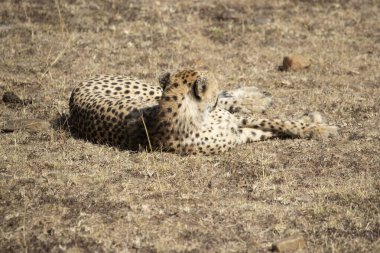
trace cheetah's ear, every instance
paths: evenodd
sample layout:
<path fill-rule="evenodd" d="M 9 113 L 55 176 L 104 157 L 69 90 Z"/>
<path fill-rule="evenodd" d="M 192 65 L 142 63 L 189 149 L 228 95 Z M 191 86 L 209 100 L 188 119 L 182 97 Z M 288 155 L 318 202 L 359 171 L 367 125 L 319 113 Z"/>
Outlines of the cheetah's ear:
<path fill-rule="evenodd" d="M 171 74 L 170 72 L 164 72 L 159 75 L 158 79 L 160 86 L 164 91 L 166 87 L 170 84 L 170 80 Z"/>
<path fill-rule="evenodd" d="M 201 100 L 204 94 L 207 89 L 207 78 L 202 76 L 201 76 L 194 82 L 193 89 L 193 93 L 194 97 L 198 100 Z"/>

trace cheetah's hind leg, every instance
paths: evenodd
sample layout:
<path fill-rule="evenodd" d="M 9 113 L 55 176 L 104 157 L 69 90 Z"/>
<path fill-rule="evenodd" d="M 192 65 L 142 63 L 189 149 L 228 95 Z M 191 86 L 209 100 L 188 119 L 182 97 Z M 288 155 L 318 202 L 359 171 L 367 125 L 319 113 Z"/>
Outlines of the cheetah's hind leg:
<path fill-rule="evenodd" d="M 334 125 L 325 124 L 322 117 L 318 112 L 313 112 L 315 113 L 308 114 L 297 120 L 266 119 L 256 119 L 251 117 L 239 116 L 234 116 L 237 118 L 239 127 L 247 127 L 257 129 L 264 131 L 271 131 L 275 135 L 280 136 L 284 136 L 302 138 L 324 139 L 338 135 L 338 127 Z"/>
<path fill-rule="evenodd" d="M 234 90 L 228 91 L 223 91 L 219 94 L 218 101 L 218 106 L 227 110 L 232 113 L 252 114 L 253 113 L 264 113 L 271 104 L 272 100 L 269 93 L 262 92 L 257 88 L 253 86 L 248 87 L 242 87 Z"/>
<path fill-rule="evenodd" d="M 323 118 L 319 112 L 311 112 L 313 113 L 306 114 L 297 121 L 303 122 L 306 125 L 311 125 L 310 134 L 312 138 L 317 139 L 325 139 L 329 137 L 333 137 L 338 135 L 338 133 L 339 127 L 334 125 L 330 125 L 324 122 Z"/>

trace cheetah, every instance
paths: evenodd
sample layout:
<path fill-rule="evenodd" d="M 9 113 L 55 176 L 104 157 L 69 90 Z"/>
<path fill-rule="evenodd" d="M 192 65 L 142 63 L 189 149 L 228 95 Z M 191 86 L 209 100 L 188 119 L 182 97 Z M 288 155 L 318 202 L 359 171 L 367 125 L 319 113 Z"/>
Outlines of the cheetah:
<path fill-rule="evenodd" d="M 240 144 L 264 140 L 280 136 L 286 136 L 296 138 L 326 138 L 337 134 L 337 127 L 323 123 L 320 114 L 315 113 L 298 120 L 258 119 L 252 115 L 265 109 L 271 104 L 271 98 L 254 87 L 245 87 L 227 92 L 219 92 L 218 82 L 212 73 L 207 71 L 187 70 L 182 70 L 172 74 L 168 72 L 161 75 L 159 79 L 159 85 L 152 85 L 132 77 L 117 75 L 98 75 L 81 83 L 72 92 L 69 103 L 70 111 L 69 123 L 71 128 L 82 137 L 96 143 L 107 144 L 134 151 L 145 149 L 149 151 L 158 150 L 186 154 L 199 154 L 210 155 L 222 153 Z"/>

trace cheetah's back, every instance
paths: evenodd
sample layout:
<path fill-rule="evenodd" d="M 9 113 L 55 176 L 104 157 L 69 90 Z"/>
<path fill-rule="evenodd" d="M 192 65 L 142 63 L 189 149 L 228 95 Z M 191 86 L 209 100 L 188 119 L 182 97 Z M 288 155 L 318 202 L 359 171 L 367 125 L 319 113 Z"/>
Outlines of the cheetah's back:
<path fill-rule="evenodd" d="M 145 146 L 146 138 L 145 130 L 141 120 L 143 114 L 146 122 L 152 122 L 151 118 L 157 114 L 158 104 L 162 94 L 160 86 L 148 84 L 134 78 L 123 76 L 98 75 L 83 82 L 73 90 L 70 100 L 70 127 L 80 136 L 91 141 L 99 143 L 106 143 L 122 147 L 135 148 L 140 144 Z"/>

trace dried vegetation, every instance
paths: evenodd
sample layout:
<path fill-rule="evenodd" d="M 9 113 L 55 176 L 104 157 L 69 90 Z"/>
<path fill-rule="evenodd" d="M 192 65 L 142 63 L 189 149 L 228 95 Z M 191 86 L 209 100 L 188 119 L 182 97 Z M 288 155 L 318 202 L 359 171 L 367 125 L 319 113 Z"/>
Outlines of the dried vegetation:
<path fill-rule="evenodd" d="M 378 1 L 247 1 L 199 1 L 43 0 L 12 1 L 4 0 L 0 2 L 0 95 L 13 91 L 23 99 L 31 99 L 33 104 L 13 106 L 0 102 L 0 121 L 34 118 L 49 121 L 53 127 L 37 133 L 18 131 L 0 134 L 0 252 L 135 252 L 267 252 L 275 241 L 301 234 L 306 242 L 305 252 L 380 252 L 380 135 L 379 131 L 380 119 L 380 7 Z M 252 84 L 272 93 L 275 105 L 268 113 L 269 117 L 287 117 L 317 110 L 323 113 L 329 121 L 341 125 L 340 138 L 324 141 L 300 140 L 273 140 L 242 146 L 224 155 L 212 156 L 179 156 L 167 153 L 132 153 L 105 146 L 96 145 L 72 137 L 64 125 L 70 91 L 78 81 L 95 73 L 128 74 L 154 82 L 161 71 L 178 69 L 199 64 L 205 65 L 215 72 L 224 90 Z M 282 72 L 277 69 L 284 56 L 291 54 L 307 55 L 311 60 L 310 68 L 296 72 Z"/>

